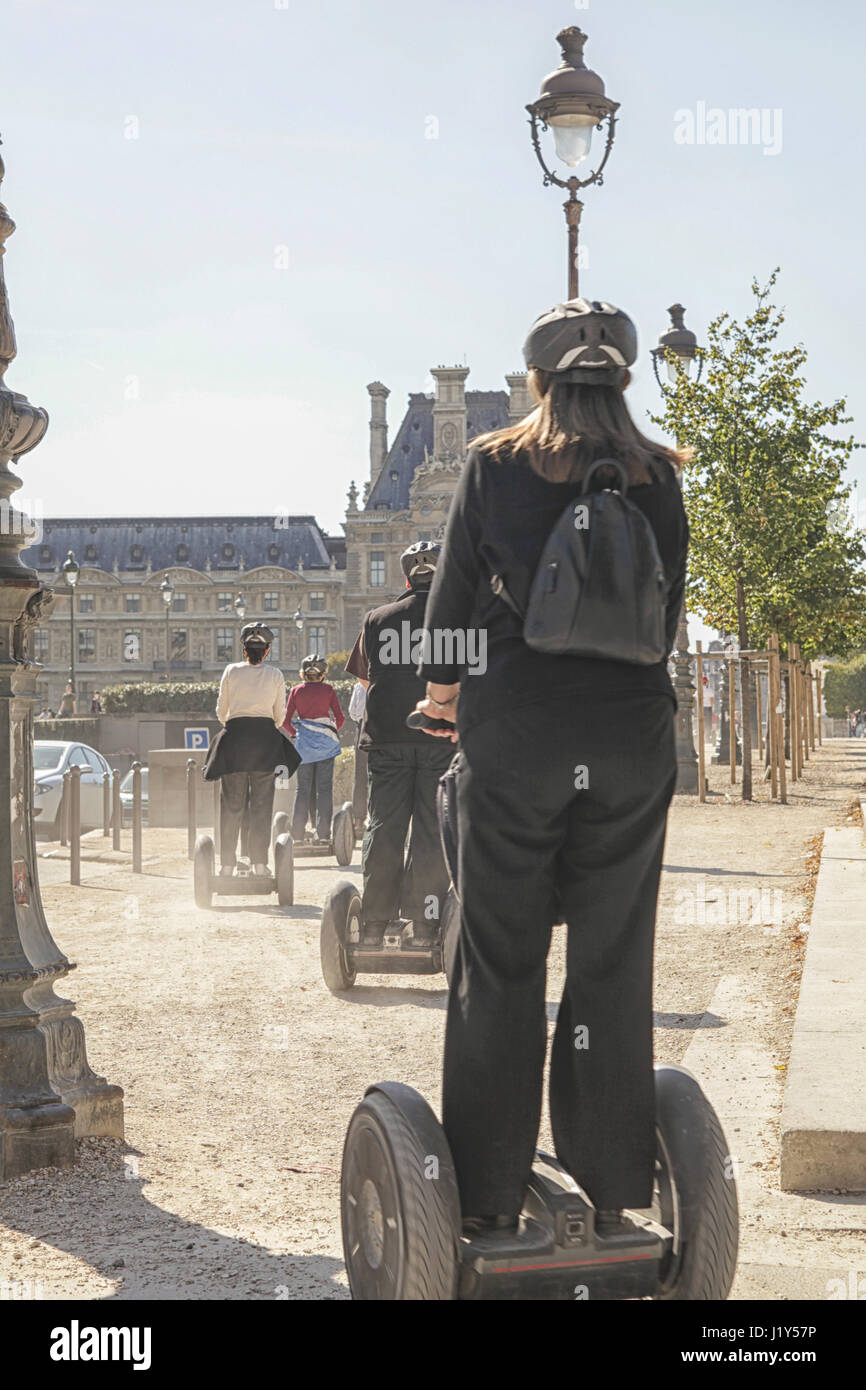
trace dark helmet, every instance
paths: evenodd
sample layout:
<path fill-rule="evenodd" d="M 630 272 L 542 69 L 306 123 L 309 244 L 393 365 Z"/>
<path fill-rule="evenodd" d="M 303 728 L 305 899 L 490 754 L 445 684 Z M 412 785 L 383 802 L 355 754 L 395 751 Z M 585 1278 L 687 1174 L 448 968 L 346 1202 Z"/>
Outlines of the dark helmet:
<path fill-rule="evenodd" d="M 532 326 L 524 346 L 526 366 L 555 374 L 560 381 L 591 384 L 619 385 L 622 381 L 626 370 L 637 358 L 637 333 L 634 323 L 623 311 L 606 302 L 578 298 L 558 305 L 539 317 Z"/>
<path fill-rule="evenodd" d="M 403 571 L 410 583 L 432 580 L 432 575 L 441 554 L 442 547 L 439 542 L 419 541 L 411 545 L 402 553 L 400 560 Z"/>
<path fill-rule="evenodd" d="M 318 682 L 323 680 L 327 672 L 327 662 L 325 658 L 312 653 L 305 657 L 301 663 L 301 673 L 305 680 Z"/>
<path fill-rule="evenodd" d="M 265 624 L 261 622 L 252 622 L 244 625 L 241 631 L 241 642 L 243 647 L 253 646 L 268 647 L 273 643 L 274 637 L 273 631 Z"/>

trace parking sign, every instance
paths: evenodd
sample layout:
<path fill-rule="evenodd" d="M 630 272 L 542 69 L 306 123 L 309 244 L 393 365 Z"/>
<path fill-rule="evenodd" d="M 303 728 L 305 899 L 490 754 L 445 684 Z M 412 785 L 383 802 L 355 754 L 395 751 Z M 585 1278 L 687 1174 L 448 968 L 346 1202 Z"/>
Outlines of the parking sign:
<path fill-rule="evenodd" d="M 206 750 L 209 746 L 209 732 L 207 728 L 186 728 L 184 732 L 186 749 L 194 751 L 197 750 Z"/>

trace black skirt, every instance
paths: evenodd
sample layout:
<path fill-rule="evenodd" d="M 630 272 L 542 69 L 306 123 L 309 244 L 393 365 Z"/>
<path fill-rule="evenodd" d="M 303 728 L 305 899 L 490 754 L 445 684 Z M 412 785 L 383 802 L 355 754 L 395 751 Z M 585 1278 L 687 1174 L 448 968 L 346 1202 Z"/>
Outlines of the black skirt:
<path fill-rule="evenodd" d="M 293 775 L 302 760 L 290 738 L 276 727 L 271 719 L 264 717 L 239 717 L 229 719 L 224 729 L 218 733 L 210 747 L 203 769 L 204 780 L 213 781 L 233 772 L 281 772 L 282 776 Z"/>

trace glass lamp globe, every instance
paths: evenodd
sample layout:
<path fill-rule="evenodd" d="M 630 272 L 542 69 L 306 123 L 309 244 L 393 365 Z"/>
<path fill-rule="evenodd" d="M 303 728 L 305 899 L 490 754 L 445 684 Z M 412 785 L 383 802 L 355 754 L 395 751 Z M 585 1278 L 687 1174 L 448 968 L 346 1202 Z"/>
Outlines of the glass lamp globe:
<path fill-rule="evenodd" d="M 597 122 L 598 117 L 582 113 L 569 113 L 554 116 L 550 118 L 549 124 L 553 132 L 556 156 L 568 167 L 577 167 L 586 159 L 590 151 L 593 129 Z"/>

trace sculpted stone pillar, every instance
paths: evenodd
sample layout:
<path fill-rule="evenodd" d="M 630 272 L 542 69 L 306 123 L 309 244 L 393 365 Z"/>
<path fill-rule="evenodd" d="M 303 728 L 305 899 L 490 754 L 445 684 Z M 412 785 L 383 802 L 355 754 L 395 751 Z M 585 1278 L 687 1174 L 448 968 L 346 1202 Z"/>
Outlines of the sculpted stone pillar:
<path fill-rule="evenodd" d="M 16 226 L 0 202 L 0 1182 L 38 1167 L 68 1165 L 74 1161 L 74 1136 L 123 1136 L 122 1090 L 98 1077 L 87 1064 L 83 1026 L 71 1002 L 55 994 L 55 985 L 74 967 L 55 944 L 45 917 L 39 888 L 33 819 L 33 710 L 39 666 L 32 658 L 32 630 L 49 616 L 55 596 L 20 559 L 20 551 L 34 540 L 33 524 L 10 501 L 22 482 L 8 466 L 39 443 L 49 425 L 47 413 L 7 386 L 4 376 L 17 351 L 3 273 L 4 244 Z M 5 171 L 0 159 L 0 183 Z"/>

